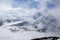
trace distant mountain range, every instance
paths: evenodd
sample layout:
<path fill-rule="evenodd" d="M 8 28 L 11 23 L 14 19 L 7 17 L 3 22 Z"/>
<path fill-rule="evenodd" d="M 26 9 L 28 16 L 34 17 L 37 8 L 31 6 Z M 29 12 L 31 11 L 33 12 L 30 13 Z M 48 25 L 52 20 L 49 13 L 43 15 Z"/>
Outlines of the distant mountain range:
<path fill-rule="evenodd" d="M 39 12 L 37 13 L 33 16 L 33 19 L 35 19 L 31 21 L 25 20 L 20 20 L 20 18 L 16 19 L 4 19 L 6 20 L 1 19 L 0 22 L 1 23 L 0 26 L 4 28 L 4 26 L 7 30 L 6 26 L 7 27 L 12 31 L 14 31 L 22 29 L 26 31 L 32 31 L 45 32 L 53 31 L 54 32 L 59 32 L 60 29 L 57 28 L 58 20 L 57 22 L 57 18 L 56 20 L 53 16 L 49 15 L 48 16 L 43 14 Z M 14 28 L 14 26 L 15 26 L 15 27 Z M 18 28 L 15 28 L 16 27 Z"/>

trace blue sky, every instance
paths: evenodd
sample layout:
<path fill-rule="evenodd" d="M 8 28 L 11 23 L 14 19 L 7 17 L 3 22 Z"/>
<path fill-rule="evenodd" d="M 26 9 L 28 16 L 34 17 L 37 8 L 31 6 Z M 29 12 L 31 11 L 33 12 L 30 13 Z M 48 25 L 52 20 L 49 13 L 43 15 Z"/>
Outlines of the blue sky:
<path fill-rule="evenodd" d="M 28 5 L 28 8 L 34 8 L 39 9 L 40 7 L 40 2 L 37 2 L 33 0 L 14 0 L 17 2 L 15 3 L 19 3 L 16 5 L 24 7 L 24 3 L 27 7 Z M 45 6 L 49 9 L 55 7 L 55 4 L 51 2 L 47 1 L 46 3 L 47 5 Z"/>
<path fill-rule="evenodd" d="M 16 5 L 24 7 L 26 4 L 26 7 L 31 8 L 39 8 L 39 3 L 32 0 L 14 0 L 17 2 L 15 3 L 19 3 Z"/>

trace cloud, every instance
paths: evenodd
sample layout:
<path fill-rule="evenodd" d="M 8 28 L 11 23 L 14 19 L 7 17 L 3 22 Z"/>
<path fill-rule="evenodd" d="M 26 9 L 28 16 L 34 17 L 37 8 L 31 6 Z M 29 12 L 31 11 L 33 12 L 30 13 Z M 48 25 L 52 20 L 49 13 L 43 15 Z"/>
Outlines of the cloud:
<path fill-rule="evenodd" d="M 18 17 L 30 19 L 29 18 L 32 18 L 32 17 L 35 13 L 38 13 L 39 11 L 46 14 L 50 14 L 48 13 L 49 10 L 55 11 L 51 9 L 56 8 L 55 6 L 60 4 L 58 2 L 59 0 L 56 0 L 56 1 L 55 0 L 0 0 L 0 17 L 5 17 L 6 16 L 6 17 L 9 16 L 9 17 L 13 17 L 13 18 L 16 17 L 17 18 Z M 45 13 L 46 10 L 48 11 Z M 47 2 L 49 2 L 47 3 Z M 50 3 L 48 4 L 48 3 Z M 59 6 L 58 7 L 59 7 Z M 58 9 L 57 9 L 58 10 Z"/>
<path fill-rule="evenodd" d="M 2 17 L 4 19 L 14 19 L 18 18 L 27 19 L 27 20 L 31 19 L 34 14 L 37 10 L 38 9 L 33 8 L 35 9 L 32 9 L 26 8 L 28 6 L 24 5 L 25 6 L 26 6 L 25 8 L 21 7 L 20 6 L 16 7 L 13 7 L 14 4 L 16 6 L 15 3 L 16 5 L 16 2 L 11 0 L 4 0 L 6 1 L 2 0 L 1 0 L 0 5 L 0 17 Z M 18 3 L 18 5 L 19 5 L 19 4 Z"/>

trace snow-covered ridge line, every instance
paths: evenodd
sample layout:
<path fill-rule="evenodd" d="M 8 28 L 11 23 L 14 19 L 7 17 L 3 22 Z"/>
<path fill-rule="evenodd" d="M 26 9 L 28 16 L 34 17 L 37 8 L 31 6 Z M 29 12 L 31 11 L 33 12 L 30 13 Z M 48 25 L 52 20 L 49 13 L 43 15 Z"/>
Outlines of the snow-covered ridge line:
<path fill-rule="evenodd" d="M 7 23 L 1 26 L 1 27 L 6 26 L 10 26 L 16 24 L 18 24 L 23 22 L 25 21 L 17 21 L 15 22 Z"/>

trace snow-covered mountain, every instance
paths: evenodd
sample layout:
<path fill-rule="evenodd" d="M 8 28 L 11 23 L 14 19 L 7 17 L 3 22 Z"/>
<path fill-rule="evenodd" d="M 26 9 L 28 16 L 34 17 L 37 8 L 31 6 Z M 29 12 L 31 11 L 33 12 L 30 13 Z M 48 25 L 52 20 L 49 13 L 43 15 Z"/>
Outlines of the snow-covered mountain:
<path fill-rule="evenodd" d="M 60 13 L 59 9 L 60 11 L 60 1 L 58 0 L 0 0 L 0 30 L 1 34 L 0 32 L 1 37 L 0 35 L 1 39 L 2 40 L 29 40 L 34 38 L 38 38 L 36 37 L 40 38 L 44 36 L 45 37 L 50 36 L 48 37 L 55 36 L 59 36 L 60 38 L 60 17 L 59 19 L 60 15 L 59 13 Z M 7 35 L 4 35 L 5 34 Z M 6 39 L 3 39 L 4 38 Z"/>
<path fill-rule="evenodd" d="M 34 16 L 31 17 L 34 19 L 32 21 L 28 21 L 28 20 L 19 20 L 17 19 L 17 20 L 15 20 L 14 19 L 13 20 L 11 19 L 11 20 L 8 19 L 7 20 L 2 20 L 1 22 L 4 24 L 1 27 L 3 27 L 3 28 L 10 28 L 11 31 L 16 31 L 16 29 L 20 28 L 21 29 L 25 30 L 25 31 L 39 31 L 39 32 L 41 31 L 41 32 L 51 32 L 52 31 L 52 32 L 60 32 L 59 30 L 60 30 L 57 26 L 58 22 L 57 19 L 54 18 L 53 16 L 50 15 L 44 15 L 41 13 L 40 12 L 36 13 Z M 15 28 L 16 26 L 17 28 Z M 10 21 L 10 22 L 9 21 Z M 11 27 L 11 28 L 10 27 Z M 54 29 L 55 28 L 55 29 Z"/>
<path fill-rule="evenodd" d="M 41 2 L 41 7 L 43 7 L 44 9 L 33 8 L 32 10 L 31 8 L 18 7 L 16 8 L 16 7 L 13 8 L 8 6 L 7 8 L 6 6 L 2 7 L 4 4 L 2 0 L 3 5 L 1 6 L 2 8 L 1 8 L 2 9 L 0 13 L 0 26 L 5 28 L 7 26 L 7 27 L 13 26 L 14 29 L 14 26 L 18 28 L 22 28 L 22 29 L 29 29 L 29 32 L 31 30 L 34 29 L 35 31 L 43 31 L 43 32 L 46 32 L 46 31 L 53 31 L 55 32 L 57 31 L 60 32 L 59 30 L 60 30 L 59 27 L 56 26 L 58 25 L 58 20 L 53 15 L 51 15 L 48 12 L 48 10 L 55 6 L 56 3 L 50 0 L 48 1 L 46 0 L 45 1 L 42 1 L 42 0 L 39 1 L 35 1 L 33 0 L 33 1 L 28 1 L 28 0 L 26 1 L 28 3 L 28 2 L 31 2 L 28 4 L 27 5 L 29 5 L 32 2 L 32 3 L 40 2 L 38 3 L 40 5 Z M 24 0 L 23 1 L 15 0 L 17 2 L 20 4 L 19 2 L 21 2 L 21 4 L 24 2 L 25 3 L 25 1 Z M 31 4 L 32 5 L 34 6 L 34 4 Z M 20 21 L 23 21 L 23 22 L 20 22 Z M 41 12 L 40 10 L 42 10 Z M 20 27 L 21 25 L 22 27 Z M 9 1 L 6 1 L 9 2 Z M 6 12 L 5 9 L 6 9 Z M 36 5 L 37 6 L 37 4 Z M 46 4 L 44 5 L 44 4 Z M 46 10 L 46 9 L 48 9 Z M 33 11 L 35 11 L 33 12 Z M 6 13 L 4 14 L 4 13 Z M 6 15 L 6 14 L 8 14 Z M 25 27 L 25 26 L 27 26 Z M 56 28 L 54 29 L 54 28 Z M 4 1 L 5 2 L 5 1 Z M 18 1 L 19 1 L 19 2 Z M 15 2 L 14 3 L 15 3 Z M 5 7 L 5 8 L 4 8 Z M 11 30 L 11 29 L 10 30 Z"/>

